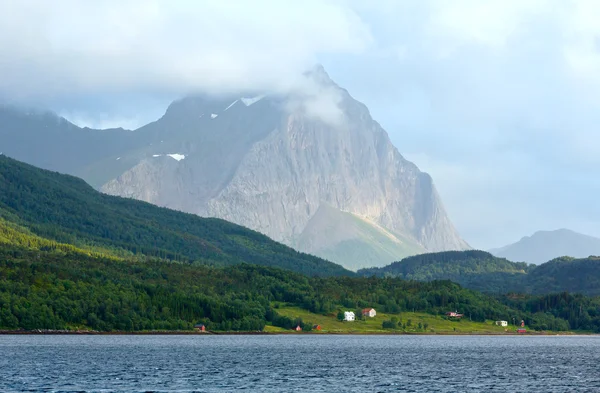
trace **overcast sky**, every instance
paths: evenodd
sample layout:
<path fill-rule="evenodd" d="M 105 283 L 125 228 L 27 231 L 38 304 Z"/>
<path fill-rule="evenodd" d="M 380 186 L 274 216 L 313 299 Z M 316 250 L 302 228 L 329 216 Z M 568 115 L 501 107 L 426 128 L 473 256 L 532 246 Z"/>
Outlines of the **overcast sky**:
<path fill-rule="evenodd" d="M 370 108 L 374 118 L 382 124 L 401 153 L 432 175 L 450 216 L 461 234 L 472 246 L 485 249 L 510 243 L 537 230 L 568 228 L 600 237 L 600 1 L 477 0 L 427 1 L 297 0 L 161 1 L 155 0 L 53 1 L 7 0 L 0 2 L 0 100 L 47 107 L 80 124 L 99 127 L 119 126 L 134 128 L 159 117 L 171 100 L 192 91 L 224 92 L 242 90 L 282 89 L 304 70 L 318 62 L 323 64 L 333 79 Z"/>

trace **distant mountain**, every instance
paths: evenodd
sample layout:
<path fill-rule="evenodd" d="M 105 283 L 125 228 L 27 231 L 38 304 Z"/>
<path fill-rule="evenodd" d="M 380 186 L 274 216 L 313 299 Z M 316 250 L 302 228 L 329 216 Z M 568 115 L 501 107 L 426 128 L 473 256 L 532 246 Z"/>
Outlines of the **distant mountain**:
<path fill-rule="evenodd" d="M 395 277 L 418 281 L 450 280 L 458 283 L 465 287 L 487 293 L 503 294 L 511 292 L 533 294 L 545 294 L 561 292 L 577 293 L 592 296 L 600 296 L 600 257 L 593 257 L 577 259 L 567 257 L 555 259 L 537 266 L 520 262 L 512 262 L 483 251 L 470 250 L 459 252 L 453 251 L 418 255 L 410 257 L 381 268 L 360 269 L 357 273 L 362 276 Z"/>
<path fill-rule="evenodd" d="M 530 236 L 524 237 L 519 241 L 513 244 L 501 248 L 490 250 L 490 253 L 514 261 L 521 261 L 538 264 L 560 257 L 567 256 L 578 258 L 584 258 L 589 256 L 600 255 L 600 239 L 579 233 L 566 229 L 560 229 L 553 231 L 539 231 Z"/>
<path fill-rule="evenodd" d="M 286 269 L 311 276 L 333 276 L 354 274 L 340 266 L 311 255 L 300 253 L 259 233 L 220 219 L 206 218 L 158 207 L 148 203 L 103 194 L 95 190 L 79 178 L 40 169 L 0 155 L 0 243 L 9 241 L 24 245 L 42 242 L 44 248 L 57 247 L 53 242 L 66 244 L 94 253 L 126 257 L 145 256 L 180 262 L 223 266 L 247 263 Z"/>
<path fill-rule="evenodd" d="M 108 156 L 117 156 L 139 144 L 141 135 L 120 129 L 97 130 L 86 128 L 81 128 L 52 113 L 21 109 L 0 105 L 0 153 L 45 169 L 81 176 L 88 166 Z"/>
<path fill-rule="evenodd" d="M 470 248 L 460 237 L 448 217 L 430 176 L 402 157 L 380 125 L 372 119 L 368 109 L 330 79 L 323 67 L 317 67 L 305 75 L 302 86 L 285 95 L 241 94 L 229 97 L 190 96 L 172 103 L 160 119 L 135 131 L 81 129 L 55 117 L 13 114 L 0 128 L 1 150 L 15 158 L 79 176 L 104 193 L 138 199 L 158 205 L 207 217 L 218 217 L 256 230 L 297 249 L 330 259 L 352 269 L 369 266 L 381 266 L 409 255 L 431 251 L 461 250 Z"/>

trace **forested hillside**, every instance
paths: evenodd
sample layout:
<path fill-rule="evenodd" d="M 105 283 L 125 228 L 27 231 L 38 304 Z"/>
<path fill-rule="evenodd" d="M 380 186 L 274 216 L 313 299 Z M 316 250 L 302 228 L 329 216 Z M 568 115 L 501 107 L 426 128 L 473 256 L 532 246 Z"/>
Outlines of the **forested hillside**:
<path fill-rule="evenodd" d="M 573 293 L 579 293 L 596 296 L 600 296 L 600 257 L 592 257 L 578 259 L 566 257 L 558 258 L 540 265 L 534 269 L 525 277 L 523 285 L 525 292 L 537 294 L 550 292 L 565 291 Z"/>
<path fill-rule="evenodd" d="M 469 288 L 487 292 L 504 293 L 515 290 L 514 282 L 519 280 L 534 266 L 523 263 L 515 263 L 502 258 L 498 258 L 484 251 L 470 250 L 466 251 L 453 251 L 416 255 L 391 264 L 382 268 L 363 269 L 358 271 L 358 275 L 369 276 L 373 275 L 381 277 L 398 277 L 410 280 L 426 281 L 437 280 L 451 280 Z"/>
<path fill-rule="evenodd" d="M 511 262 L 503 258 L 495 257 L 487 252 L 479 251 L 453 251 L 448 252 L 426 254 L 409 257 L 382 268 L 362 269 L 357 273 L 363 276 L 394 277 L 423 281 L 446 279 L 451 280 L 469 288 L 484 292 L 498 294 L 513 292 L 520 293 L 543 294 L 558 292 L 580 293 L 590 296 L 600 296 L 600 257 L 593 257 L 578 259 L 563 257 L 538 265 Z"/>
<path fill-rule="evenodd" d="M 48 240 L 63 243 L 90 250 L 101 250 L 102 254 L 118 256 L 137 256 L 142 255 L 183 262 L 196 262 L 222 266 L 235 264 L 243 262 L 283 268 L 309 275 L 352 275 L 353 273 L 335 264 L 307 254 L 300 253 L 257 232 L 219 219 L 210 219 L 175 211 L 134 200 L 105 195 L 96 191 L 80 179 L 40 169 L 0 155 L 0 218 Z"/>
<path fill-rule="evenodd" d="M 432 254 L 409 259 L 411 270 L 403 271 L 402 278 L 357 277 L 337 265 L 293 250 L 257 233 L 221 220 L 205 219 L 139 202 L 100 194 L 79 179 L 41 170 L 0 156 L 0 310 L 0 329 L 93 329 L 101 331 L 190 330 L 195 323 L 203 323 L 213 331 L 258 331 L 269 325 L 288 329 L 299 324 L 309 330 L 312 323 L 277 314 L 279 304 L 333 317 L 341 310 L 372 307 L 391 315 L 407 312 L 420 312 L 443 316 L 447 310 L 457 310 L 473 321 L 524 319 L 531 329 L 558 330 L 576 329 L 600 331 L 599 299 L 563 293 L 543 296 L 519 295 L 484 295 L 449 281 L 437 281 L 436 276 L 445 274 L 456 280 L 489 274 L 505 274 L 531 278 L 535 288 L 547 287 L 553 290 L 581 284 L 566 277 L 553 281 L 547 277 L 560 275 L 566 269 L 596 277 L 597 260 L 581 261 L 566 259 L 554 261 L 533 270 L 527 265 L 489 259 L 488 254 L 476 252 Z M 404 269 L 402 262 L 393 266 Z"/>
<path fill-rule="evenodd" d="M 279 315 L 275 304 L 281 302 L 320 314 L 335 314 L 338 310 L 375 307 L 382 312 L 397 314 L 407 311 L 418 311 L 441 315 L 448 310 L 458 310 L 474 321 L 505 319 L 524 319 L 531 329 L 564 330 L 571 328 L 600 331 L 599 300 L 566 294 L 541 297 L 510 296 L 495 298 L 467 289 L 448 281 L 419 282 L 388 278 L 330 277 L 309 277 L 283 270 L 244 264 L 221 268 L 181 263 L 167 263 L 158 260 L 130 261 L 89 256 L 77 251 L 42 251 L 4 244 L 0 246 L 0 329 L 94 329 L 103 331 L 176 330 L 190 330 L 195 323 L 203 323 L 211 330 L 236 330 L 251 331 L 262 330 L 266 324 L 288 329 L 298 324 L 310 328 L 310 321 L 293 320 Z"/>

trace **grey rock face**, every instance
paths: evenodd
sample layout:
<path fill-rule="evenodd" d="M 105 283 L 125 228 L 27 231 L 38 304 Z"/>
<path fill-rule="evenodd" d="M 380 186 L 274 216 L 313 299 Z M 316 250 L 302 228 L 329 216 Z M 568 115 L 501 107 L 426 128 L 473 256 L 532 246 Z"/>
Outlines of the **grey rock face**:
<path fill-rule="evenodd" d="M 238 100 L 229 106 L 233 100 L 218 102 L 196 98 L 190 98 L 174 103 L 162 119 L 137 131 L 155 135 L 164 142 L 147 148 L 145 159 L 102 187 L 103 192 L 140 199 L 159 205 L 207 216 L 219 217 L 265 233 L 274 239 L 318 255 L 326 255 L 334 261 L 352 268 L 384 264 L 417 252 L 468 249 L 468 245 L 462 240 L 448 218 L 430 177 L 401 156 L 379 124 L 372 119 L 368 109 L 331 81 L 321 68 L 306 77 L 311 87 L 283 97 L 266 97 L 248 105 L 249 100 Z M 324 250 L 337 246 L 327 242 L 328 233 L 306 233 L 312 230 L 323 230 L 323 225 L 306 226 L 324 203 L 331 209 L 350 214 L 357 226 L 352 236 L 361 238 L 361 244 L 371 244 L 370 236 L 385 236 L 386 252 L 387 260 L 376 259 L 352 261 L 339 259 Z M 179 162 L 168 156 L 153 157 L 154 154 L 179 153 L 186 156 Z M 310 238 L 310 242 L 298 241 Z"/>

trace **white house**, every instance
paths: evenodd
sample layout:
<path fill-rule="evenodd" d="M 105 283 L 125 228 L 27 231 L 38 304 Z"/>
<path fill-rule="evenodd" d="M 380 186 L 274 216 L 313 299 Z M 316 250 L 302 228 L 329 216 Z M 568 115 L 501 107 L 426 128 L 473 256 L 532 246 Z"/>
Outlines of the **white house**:
<path fill-rule="evenodd" d="M 370 317 L 372 318 L 376 316 L 376 310 L 372 308 L 367 308 L 362 310 L 362 315 L 366 317 Z"/>
<path fill-rule="evenodd" d="M 344 321 L 355 321 L 355 313 L 350 311 L 346 311 L 345 313 L 344 311 Z"/>
<path fill-rule="evenodd" d="M 508 326 L 508 322 L 507 321 L 499 320 L 501 321 L 497 321 L 494 323 L 498 326 L 506 327 Z"/>

